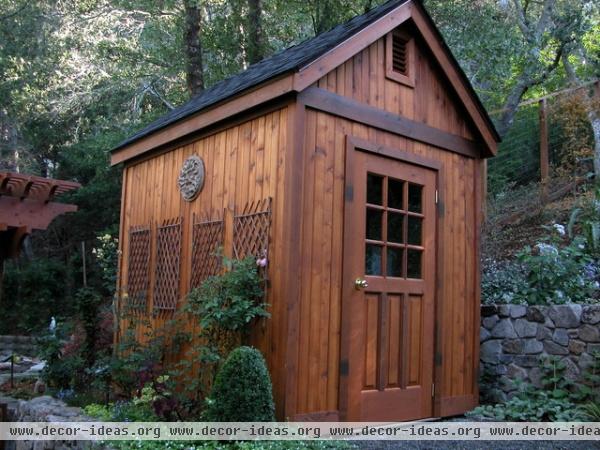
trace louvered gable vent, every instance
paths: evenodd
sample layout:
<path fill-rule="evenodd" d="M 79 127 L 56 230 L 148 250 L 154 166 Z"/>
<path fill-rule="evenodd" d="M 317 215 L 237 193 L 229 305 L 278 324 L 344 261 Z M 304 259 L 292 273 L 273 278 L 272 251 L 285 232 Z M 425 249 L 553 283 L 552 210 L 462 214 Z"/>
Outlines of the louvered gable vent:
<path fill-rule="evenodd" d="M 402 36 L 398 34 L 394 33 L 392 37 L 392 67 L 393 71 L 399 73 L 403 75 L 408 75 L 408 40 Z"/>

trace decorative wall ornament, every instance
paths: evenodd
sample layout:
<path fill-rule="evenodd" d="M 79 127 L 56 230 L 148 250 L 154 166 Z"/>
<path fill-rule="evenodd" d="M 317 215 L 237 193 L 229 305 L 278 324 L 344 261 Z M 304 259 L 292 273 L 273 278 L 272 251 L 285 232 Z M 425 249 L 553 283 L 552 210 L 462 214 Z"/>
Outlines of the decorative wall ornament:
<path fill-rule="evenodd" d="M 196 155 L 192 155 L 185 160 L 182 166 L 177 183 L 182 196 L 187 201 L 192 201 L 196 198 L 203 188 L 205 177 L 205 166 L 202 158 Z"/>

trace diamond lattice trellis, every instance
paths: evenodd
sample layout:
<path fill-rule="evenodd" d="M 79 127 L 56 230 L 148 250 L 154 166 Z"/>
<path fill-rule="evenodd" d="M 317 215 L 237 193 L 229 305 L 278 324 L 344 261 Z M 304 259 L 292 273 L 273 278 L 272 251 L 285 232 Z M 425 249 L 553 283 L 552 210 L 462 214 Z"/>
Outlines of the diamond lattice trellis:
<path fill-rule="evenodd" d="M 194 215 L 192 250 L 192 263 L 191 288 L 198 287 L 202 281 L 211 276 L 219 273 L 222 265 L 222 259 L 217 253 L 219 248 L 223 246 L 224 238 L 224 222 L 222 217 L 214 219 L 197 220 Z"/>
<path fill-rule="evenodd" d="M 149 269 L 150 257 L 151 231 L 149 227 L 131 227 L 129 231 L 128 277 L 126 290 L 128 297 L 127 307 L 135 311 L 145 311 L 147 302 L 149 285 Z"/>
<path fill-rule="evenodd" d="M 247 204 L 239 215 L 235 215 L 234 220 L 233 248 L 235 258 L 242 259 L 251 255 L 257 257 L 267 257 L 268 253 L 269 239 L 271 219 L 271 197 L 267 199 Z"/>
<path fill-rule="evenodd" d="M 168 312 L 176 310 L 179 293 L 180 271 L 181 239 L 181 218 L 177 218 L 164 221 L 162 225 L 157 228 L 156 239 L 156 252 L 155 275 L 153 302 L 153 309 L 155 313 Z"/>

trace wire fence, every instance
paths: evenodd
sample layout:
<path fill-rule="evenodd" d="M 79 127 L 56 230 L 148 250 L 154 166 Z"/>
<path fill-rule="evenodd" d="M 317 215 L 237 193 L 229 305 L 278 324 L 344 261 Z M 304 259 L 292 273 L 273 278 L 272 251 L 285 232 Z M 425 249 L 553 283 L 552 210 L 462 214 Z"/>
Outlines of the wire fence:
<path fill-rule="evenodd" d="M 498 151 L 498 156 L 488 161 L 488 189 L 492 195 L 517 186 L 521 186 L 555 177 L 566 178 L 580 176 L 591 170 L 594 145 L 594 139 L 590 117 L 590 112 L 600 112 L 600 82 L 596 80 L 576 87 L 553 93 L 546 96 L 521 103 L 515 115 L 512 126 L 504 137 Z M 503 111 L 495 111 L 490 114 L 493 120 L 498 121 Z"/>

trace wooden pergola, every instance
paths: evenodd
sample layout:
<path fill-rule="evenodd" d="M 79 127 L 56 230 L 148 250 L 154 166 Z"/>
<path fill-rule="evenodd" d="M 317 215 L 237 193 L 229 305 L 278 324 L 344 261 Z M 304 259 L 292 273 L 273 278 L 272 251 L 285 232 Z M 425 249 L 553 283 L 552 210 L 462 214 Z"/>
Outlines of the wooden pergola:
<path fill-rule="evenodd" d="M 0 270 L 1 272 L 4 260 L 18 256 L 24 238 L 34 230 L 45 230 L 57 215 L 77 211 L 77 205 L 59 203 L 52 200 L 58 195 L 82 187 L 79 183 L 8 172 L 0 172 Z"/>

